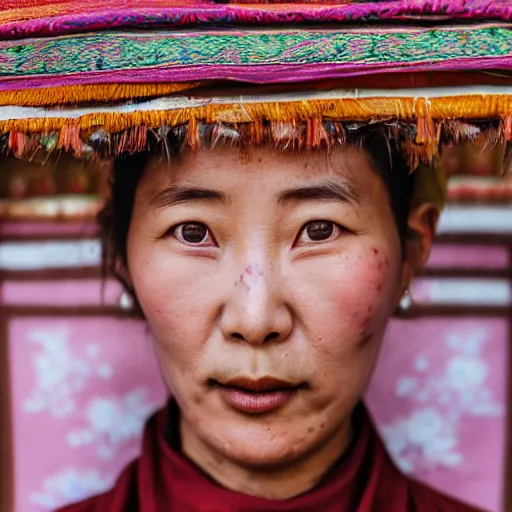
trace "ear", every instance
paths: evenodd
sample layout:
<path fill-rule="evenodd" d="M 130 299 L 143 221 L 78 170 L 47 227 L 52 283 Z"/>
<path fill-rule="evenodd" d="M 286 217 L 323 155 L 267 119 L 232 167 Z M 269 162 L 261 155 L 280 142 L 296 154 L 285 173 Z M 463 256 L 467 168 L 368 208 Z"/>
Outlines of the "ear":
<path fill-rule="evenodd" d="M 405 290 L 411 282 L 420 272 L 427 262 L 429 257 L 439 218 L 440 212 L 439 206 L 431 203 L 422 203 L 412 208 L 410 213 L 408 223 L 408 233 L 405 245 L 403 286 Z"/>

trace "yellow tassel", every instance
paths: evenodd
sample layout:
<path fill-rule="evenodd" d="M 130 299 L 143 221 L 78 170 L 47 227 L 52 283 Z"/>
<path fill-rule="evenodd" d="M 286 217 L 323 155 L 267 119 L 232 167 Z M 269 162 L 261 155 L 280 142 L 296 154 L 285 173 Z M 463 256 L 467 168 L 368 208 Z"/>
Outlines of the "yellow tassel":
<path fill-rule="evenodd" d="M 123 154 L 128 146 L 128 130 L 125 130 L 115 135 L 114 140 L 114 146 L 115 154 L 117 157 Z"/>
<path fill-rule="evenodd" d="M 64 125 L 60 131 L 59 141 L 58 142 L 57 147 L 62 149 L 67 152 L 73 152 L 78 157 L 82 156 L 83 152 L 83 142 L 80 136 L 80 126 L 73 124 L 67 124 L 69 125 Z"/>
<path fill-rule="evenodd" d="M 199 125 L 195 117 L 191 117 L 188 124 L 187 128 L 187 132 L 186 141 L 187 145 L 193 149 L 196 150 L 200 148 L 200 140 Z"/>
<path fill-rule="evenodd" d="M 308 119 L 306 122 L 306 147 L 309 149 L 313 149 L 321 147 L 322 137 L 322 129 L 323 129 L 321 120 L 317 119 Z"/>
<path fill-rule="evenodd" d="M 423 144 L 428 143 L 432 140 L 435 135 L 436 131 L 435 126 L 430 110 L 430 104 L 428 99 L 419 99 L 417 107 L 417 131 L 416 142 L 419 144 Z"/>
<path fill-rule="evenodd" d="M 250 137 L 253 145 L 259 145 L 264 142 L 265 132 L 263 122 L 262 123 L 261 119 L 249 124 L 250 128 Z"/>
<path fill-rule="evenodd" d="M 503 134 L 506 141 L 508 142 L 512 140 L 512 115 L 505 115 L 503 119 Z"/>
<path fill-rule="evenodd" d="M 439 131 L 438 120 L 449 119 L 489 119 L 511 115 L 512 96 L 463 96 L 455 98 L 430 98 L 427 111 L 415 98 L 377 98 L 303 101 L 276 103 L 258 103 L 215 105 L 163 111 L 138 111 L 130 113 L 98 113 L 85 115 L 72 123 L 67 119 L 60 118 L 17 119 L 0 122 L 0 131 L 4 133 L 14 131 L 29 133 L 58 131 L 73 123 L 87 131 L 101 127 L 108 133 L 115 133 L 136 126 L 144 126 L 155 129 L 165 125 L 173 127 L 190 123 L 192 129 L 199 121 L 213 122 L 223 122 L 229 124 L 245 122 L 261 122 L 266 121 L 288 123 L 311 119 L 341 121 L 373 121 L 394 119 L 401 120 L 417 119 L 418 129 L 418 142 L 435 139 Z"/>
<path fill-rule="evenodd" d="M 17 132 L 11 132 L 9 139 L 9 148 L 12 152 L 15 157 L 19 158 L 23 158 L 27 154 L 29 146 L 28 139 L 27 135 L 25 133 Z"/>
<path fill-rule="evenodd" d="M 270 133 L 274 146 L 282 150 L 291 149 L 300 149 L 304 144 L 304 136 L 301 127 L 297 126 L 296 120 L 289 122 L 272 122 L 270 125 Z"/>

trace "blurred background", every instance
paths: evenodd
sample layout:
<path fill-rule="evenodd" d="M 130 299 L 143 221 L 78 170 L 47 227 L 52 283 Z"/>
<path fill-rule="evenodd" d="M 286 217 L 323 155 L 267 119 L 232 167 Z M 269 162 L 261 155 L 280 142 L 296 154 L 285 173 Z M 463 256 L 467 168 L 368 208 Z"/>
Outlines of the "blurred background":
<path fill-rule="evenodd" d="M 106 167 L 63 156 L 43 166 L 13 159 L 3 163 L 0 181 L 0 427 L 0 511 L 5 512 L 44 512 L 110 488 L 122 467 L 138 453 L 140 435 L 146 418 L 165 402 L 166 395 L 153 354 L 151 336 L 144 323 L 133 318 L 130 302 L 116 282 L 102 280 L 100 244 L 94 219 L 105 193 Z M 401 469 L 441 490 L 492 512 L 512 510 L 512 477 L 511 422 L 507 418 L 512 396 L 509 389 L 512 306 L 512 176 L 499 170 L 500 150 L 465 145 L 446 153 L 444 164 L 449 173 L 449 204 L 441 219 L 439 234 L 427 269 L 414 284 L 406 312 L 390 324 L 379 363 L 366 399 L 388 449 Z"/>

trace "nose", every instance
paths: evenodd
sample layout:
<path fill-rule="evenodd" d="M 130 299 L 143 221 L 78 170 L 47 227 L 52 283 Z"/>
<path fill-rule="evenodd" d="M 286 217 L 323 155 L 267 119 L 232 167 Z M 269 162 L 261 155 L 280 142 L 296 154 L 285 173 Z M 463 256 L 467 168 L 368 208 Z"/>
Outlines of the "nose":
<path fill-rule="evenodd" d="M 223 335 L 226 340 L 241 341 L 256 345 L 271 342 L 282 342 L 290 336 L 293 328 L 293 315 L 282 294 L 278 284 L 279 280 L 271 268 L 264 270 L 260 265 L 248 265 L 238 276 L 224 305 L 220 322 Z"/>

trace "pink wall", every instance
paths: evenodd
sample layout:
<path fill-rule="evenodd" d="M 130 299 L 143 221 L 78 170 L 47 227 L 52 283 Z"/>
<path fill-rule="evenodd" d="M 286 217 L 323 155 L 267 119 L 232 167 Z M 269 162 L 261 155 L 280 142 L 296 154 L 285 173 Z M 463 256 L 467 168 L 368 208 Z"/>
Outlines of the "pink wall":
<path fill-rule="evenodd" d="M 396 462 L 403 471 L 449 494 L 493 512 L 502 510 L 504 454 L 505 448 L 505 414 L 509 332 L 508 322 L 504 319 L 474 318 L 430 318 L 412 321 L 394 321 L 389 327 L 379 362 L 366 398 L 383 438 Z"/>
<path fill-rule="evenodd" d="M 151 340 L 146 328 L 141 322 L 99 317 L 42 318 L 34 317 L 12 318 L 9 327 L 14 433 L 15 484 L 16 512 L 39 512 L 52 510 L 59 505 L 81 499 L 110 487 L 122 467 L 138 453 L 141 430 L 148 415 L 165 402 L 165 392 L 153 354 Z"/>

